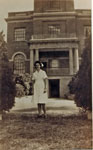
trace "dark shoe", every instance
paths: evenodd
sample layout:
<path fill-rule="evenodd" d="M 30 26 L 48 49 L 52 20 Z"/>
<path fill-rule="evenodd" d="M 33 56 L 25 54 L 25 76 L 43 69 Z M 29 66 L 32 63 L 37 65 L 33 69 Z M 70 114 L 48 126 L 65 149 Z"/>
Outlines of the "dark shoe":
<path fill-rule="evenodd" d="M 47 118 L 47 115 L 45 114 L 43 114 L 43 118 Z"/>
<path fill-rule="evenodd" d="M 37 117 L 37 118 L 41 118 L 43 116 L 38 114 Z"/>

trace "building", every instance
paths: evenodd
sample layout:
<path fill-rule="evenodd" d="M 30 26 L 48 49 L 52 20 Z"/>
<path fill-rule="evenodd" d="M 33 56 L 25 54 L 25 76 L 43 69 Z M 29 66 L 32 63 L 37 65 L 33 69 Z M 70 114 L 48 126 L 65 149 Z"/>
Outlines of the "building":
<path fill-rule="evenodd" d="M 78 71 L 81 58 L 82 51 L 84 47 L 84 41 L 86 37 L 90 31 L 91 25 L 91 14 L 90 10 L 75 10 L 74 7 L 74 0 L 34 0 L 34 11 L 20 12 L 11 12 L 8 14 L 8 18 L 6 19 L 7 23 L 7 40 L 9 47 L 9 58 L 11 63 L 11 67 L 13 68 L 15 74 L 22 73 L 27 73 L 25 72 L 32 74 L 33 70 L 33 65 L 35 60 L 39 60 L 44 63 L 44 68 L 46 71 L 49 78 L 48 82 L 49 92 L 48 90 L 49 97 L 64 97 L 64 95 L 68 92 L 68 88 L 67 86 L 73 75 Z"/>

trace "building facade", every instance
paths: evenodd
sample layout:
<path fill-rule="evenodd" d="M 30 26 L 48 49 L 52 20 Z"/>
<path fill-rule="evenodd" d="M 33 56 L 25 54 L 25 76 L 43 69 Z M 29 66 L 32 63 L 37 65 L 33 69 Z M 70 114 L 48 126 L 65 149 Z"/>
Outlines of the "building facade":
<path fill-rule="evenodd" d="M 85 38 L 87 37 L 90 31 L 91 27 L 91 14 L 90 10 L 75 10 L 74 7 L 74 0 L 34 0 L 34 11 L 20 12 L 12 12 L 8 14 L 8 18 L 6 19 L 7 23 L 7 40 L 9 47 L 9 58 L 11 65 L 12 69 L 13 69 L 15 74 L 25 73 L 29 73 L 32 74 L 34 70 L 33 65 L 36 60 L 40 60 L 44 65 L 43 69 L 47 72 L 48 78 L 48 93 L 49 97 L 64 97 L 64 95 L 68 93 L 68 86 L 67 86 L 72 77 L 79 69 L 82 51 L 83 51 Z"/>

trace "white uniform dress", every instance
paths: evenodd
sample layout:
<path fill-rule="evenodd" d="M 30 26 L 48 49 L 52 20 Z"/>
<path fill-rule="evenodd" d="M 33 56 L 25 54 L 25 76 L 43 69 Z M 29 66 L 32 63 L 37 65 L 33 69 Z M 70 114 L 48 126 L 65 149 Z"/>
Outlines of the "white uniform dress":
<path fill-rule="evenodd" d="M 38 71 L 35 71 L 33 74 L 32 80 L 34 80 L 35 81 L 34 86 L 34 95 L 32 97 L 32 102 L 37 103 L 35 104 L 40 104 L 38 103 L 43 104 L 47 103 L 47 93 L 48 92 L 44 93 L 44 79 L 48 78 L 47 77 L 46 72 L 40 69 L 39 73 Z"/>

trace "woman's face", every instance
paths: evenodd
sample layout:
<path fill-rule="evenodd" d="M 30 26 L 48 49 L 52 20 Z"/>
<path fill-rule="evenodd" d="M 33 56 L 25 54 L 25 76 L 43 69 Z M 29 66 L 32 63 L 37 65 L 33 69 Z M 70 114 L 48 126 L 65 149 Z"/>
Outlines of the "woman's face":
<path fill-rule="evenodd" d="M 36 63 L 36 67 L 35 65 L 37 71 L 41 70 L 40 69 L 40 64 L 38 63 Z"/>

